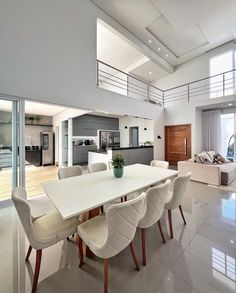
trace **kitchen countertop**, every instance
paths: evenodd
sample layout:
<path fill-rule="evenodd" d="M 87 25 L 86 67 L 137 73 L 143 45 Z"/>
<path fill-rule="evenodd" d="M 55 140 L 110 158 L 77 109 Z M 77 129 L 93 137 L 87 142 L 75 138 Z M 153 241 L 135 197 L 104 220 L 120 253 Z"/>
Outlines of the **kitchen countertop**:
<path fill-rule="evenodd" d="M 121 150 L 121 151 L 123 150 L 140 149 L 153 148 L 152 144 L 151 146 L 147 146 L 133 147 L 126 147 L 114 148 L 110 149 L 113 151 L 117 151 Z M 103 154 L 107 154 L 107 151 L 100 150 L 96 149 L 98 150 L 90 150 L 90 152 L 93 152 Z"/>
<path fill-rule="evenodd" d="M 112 148 L 113 151 L 120 150 L 136 149 L 142 149 L 149 148 L 153 148 L 153 147 L 151 144 L 150 146 L 146 146 L 132 147 L 124 147 L 116 148 Z"/>

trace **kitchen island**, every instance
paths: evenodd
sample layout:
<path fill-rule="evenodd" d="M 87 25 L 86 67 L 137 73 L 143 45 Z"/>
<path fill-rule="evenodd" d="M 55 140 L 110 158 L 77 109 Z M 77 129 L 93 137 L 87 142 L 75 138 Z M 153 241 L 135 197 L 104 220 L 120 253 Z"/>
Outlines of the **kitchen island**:
<path fill-rule="evenodd" d="M 108 164 L 111 160 L 114 155 L 114 154 L 119 153 L 123 155 L 125 161 L 125 165 L 129 165 L 136 164 L 136 163 L 150 165 L 150 163 L 153 159 L 153 146 L 142 146 L 140 147 L 125 147 L 113 149 L 110 149 L 106 151 L 99 150 L 89 151 L 88 156 L 88 164 L 91 164 L 99 162 L 104 162 Z"/>

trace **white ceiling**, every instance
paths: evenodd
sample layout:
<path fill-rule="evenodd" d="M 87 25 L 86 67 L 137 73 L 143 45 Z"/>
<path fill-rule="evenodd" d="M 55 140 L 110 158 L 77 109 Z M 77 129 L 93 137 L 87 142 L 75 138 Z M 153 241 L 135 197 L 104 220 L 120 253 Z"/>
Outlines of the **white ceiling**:
<path fill-rule="evenodd" d="M 137 67 L 131 71 L 130 72 L 131 74 L 149 82 L 151 82 L 161 78 L 167 75 L 168 73 L 163 69 L 150 60 L 145 63 L 138 67 Z"/>
<path fill-rule="evenodd" d="M 106 63 L 125 72 L 138 77 L 146 81 L 151 82 L 160 78 L 168 74 L 169 73 L 153 62 L 147 57 L 137 50 L 133 44 L 123 36 L 118 33 L 118 32 L 102 21 L 98 19 L 97 28 L 97 59 Z M 115 74 L 114 71 L 110 73 Z"/>
<path fill-rule="evenodd" d="M 175 66 L 202 54 L 206 51 L 236 38 L 236 19 L 235 15 L 236 7 L 236 0 L 137 0 L 90 0 L 100 7 L 128 30 L 140 39 L 157 54 Z"/>
<path fill-rule="evenodd" d="M 123 70 L 143 57 L 144 55 L 119 36 L 118 33 L 114 33 L 111 28 L 102 21 L 98 21 L 97 26 L 97 59 L 102 61 L 121 70 Z"/>
<path fill-rule="evenodd" d="M 50 104 L 45 104 L 43 103 L 26 101 L 25 104 L 25 113 L 27 114 L 38 115 L 53 116 L 66 109 L 65 107 L 57 106 Z M 6 111 L 11 112 L 12 110 L 12 102 L 0 99 L 0 111 Z"/>

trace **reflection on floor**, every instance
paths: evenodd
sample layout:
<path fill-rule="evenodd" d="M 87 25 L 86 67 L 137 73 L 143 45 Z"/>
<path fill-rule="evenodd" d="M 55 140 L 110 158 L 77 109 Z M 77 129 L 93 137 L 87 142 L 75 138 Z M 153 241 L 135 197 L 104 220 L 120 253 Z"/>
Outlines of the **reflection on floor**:
<path fill-rule="evenodd" d="M 236 288 L 235 282 L 236 236 L 236 221 L 235 217 L 236 207 L 235 194 L 218 190 L 202 184 L 191 181 L 183 207 L 187 222 L 185 227 L 178 210 L 173 213 L 174 229 L 174 240 L 169 238 L 165 213 L 162 220 L 167 243 L 162 244 L 157 227 L 150 228 L 147 233 L 147 267 L 142 267 L 140 272 L 135 271 L 129 249 L 127 249 L 110 261 L 109 282 L 109 293 L 116 293 L 140 293 L 173 293 L 192 293 L 235 292 Z M 54 246 L 47 249 L 43 252 L 43 258 L 38 293 L 60 293 L 64 292 L 73 293 L 103 292 L 103 268 L 101 259 L 85 259 L 86 264 L 80 270 L 78 266 L 77 249 L 72 241 L 63 241 Z M 23 261 L 28 244 L 13 208 L 0 209 L 0 256 L 1 262 L 0 275 L 5 281 L 0 283 L 0 293 L 11 293 L 14 286 L 14 292 L 30 292 L 32 276 L 35 262 L 33 253 L 28 264 Z M 138 232 L 135 238 L 135 246 L 140 260 L 141 256 L 140 241 L 140 233 Z M 11 258 L 13 254 L 13 263 Z"/>
<path fill-rule="evenodd" d="M 28 197 L 33 196 L 41 194 L 45 194 L 41 187 L 40 183 L 44 181 L 53 180 L 58 178 L 57 175 L 58 167 L 56 166 L 34 167 L 36 166 L 26 166 L 25 170 L 26 174 L 26 186 Z M 10 198 L 11 196 L 11 188 L 12 172 L 10 169 L 6 170 L 2 169 L 0 172 L 0 201 L 1 199 Z"/>

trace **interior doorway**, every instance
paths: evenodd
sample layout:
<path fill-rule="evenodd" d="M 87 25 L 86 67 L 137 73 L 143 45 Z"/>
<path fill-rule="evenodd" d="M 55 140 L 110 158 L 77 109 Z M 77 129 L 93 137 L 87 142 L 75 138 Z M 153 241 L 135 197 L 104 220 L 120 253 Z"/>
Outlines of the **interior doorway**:
<path fill-rule="evenodd" d="M 191 158 L 191 124 L 186 124 L 184 125 L 179 125 L 165 126 L 165 160 L 169 162 L 172 165 L 177 165 L 177 161 L 182 161 Z"/>
<path fill-rule="evenodd" d="M 132 127 L 128 128 L 130 129 L 130 146 L 133 147 L 138 147 L 139 145 L 139 127 L 137 126 Z"/>

